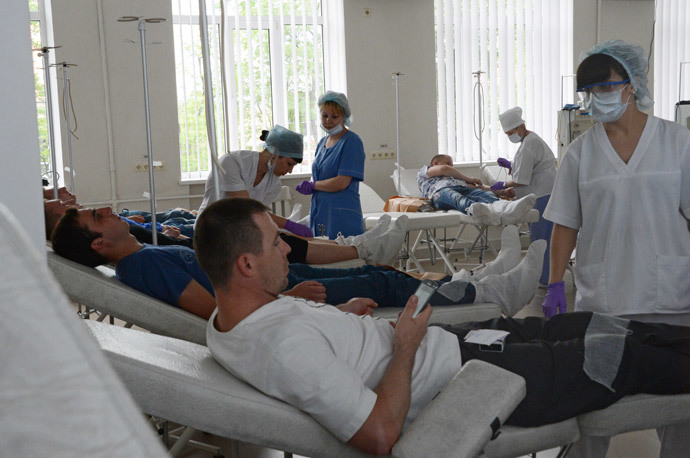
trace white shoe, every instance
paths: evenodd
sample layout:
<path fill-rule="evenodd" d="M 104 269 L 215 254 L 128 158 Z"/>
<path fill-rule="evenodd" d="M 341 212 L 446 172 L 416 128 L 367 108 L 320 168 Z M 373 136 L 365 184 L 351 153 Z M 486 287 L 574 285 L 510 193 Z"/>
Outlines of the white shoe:
<path fill-rule="evenodd" d="M 504 200 L 500 200 L 491 204 L 500 216 L 501 224 L 506 225 L 517 224 L 523 216 L 525 216 L 534 206 L 536 202 L 536 195 L 532 194 L 530 194 L 520 199 L 510 201 Z"/>
<path fill-rule="evenodd" d="M 335 240 L 338 245 L 356 245 L 360 244 L 366 240 L 376 237 L 385 233 L 390 228 L 391 217 L 387 214 L 383 214 L 379 219 L 374 228 L 357 236 L 351 236 L 345 237 L 339 233 Z"/>
<path fill-rule="evenodd" d="M 497 226 L 501 224 L 500 214 L 493 209 L 491 204 L 479 203 L 475 203 L 467 208 L 467 214 L 472 216 L 482 225 L 493 226 Z"/>
<path fill-rule="evenodd" d="M 301 219 L 302 205 L 303 204 L 297 203 L 293 206 L 290 216 L 287 217 L 287 219 L 294 222 L 297 222 Z"/>
<path fill-rule="evenodd" d="M 502 274 L 514 268 L 520 262 L 521 248 L 519 234 L 517 226 L 509 225 L 503 229 L 501 237 L 501 248 L 496 259 L 488 263 L 484 266 L 477 268 L 473 273 L 473 280 L 479 280 L 489 275 L 496 274 Z"/>
<path fill-rule="evenodd" d="M 391 228 L 385 233 L 373 238 L 364 241 L 358 245 L 355 245 L 358 251 L 359 257 L 363 259 L 369 264 L 381 264 L 388 265 L 392 264 L 401 248 L 406 236 L 408 219 L 407 215 L 402 215 L 396 219 Z"/>
<path fill-rule="evenodd" d="M 474 284 L 476 290 L 475 303 L 484 302 L 498 303 L 504 314 L 509 317 L 514 315 L 526 305 L 535 296 L 538 280 L 541 274 L 544 254 L 547 245 L 545 240 L 537 240 L 530 245 L 526 256 L 516 267 L 504 274 L 487 276 Z"/>

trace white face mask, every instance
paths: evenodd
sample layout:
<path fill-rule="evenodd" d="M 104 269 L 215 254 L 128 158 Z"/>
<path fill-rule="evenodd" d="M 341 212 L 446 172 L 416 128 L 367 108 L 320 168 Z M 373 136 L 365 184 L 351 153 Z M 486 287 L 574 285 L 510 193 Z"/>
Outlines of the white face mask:
<path fill-rule="evenodd" d="M 335 127 L 331 129 L 326 129 L 321 123 L 320 127 L 330 136 L 336 135 L 342 132 L 344 128 L 343 127 L 343 123 L 339 124 Z"/>
<path fill-rule="evenodd" d="M 271 174 L 274 173 L 275 167 L 276 167 L 277 157 L 272 160 L 269 160 L 267 174 Z"/>
<path fill-rule="evenodd" d="M 519 143 L 522 141 L 522 137 L 516 132 L 508 136 L 509 140 L 513 143 Z"/>
<path fill-rule="evenodd" d="M 621 118 L 621 117 L 628 107 L 631 94 L 625 104 L 621 102 L 621 94 L 625 86 L 619 90 L 605 93 L 591 93 L 590 110 L 593 117 L 597 120 L 603 122 L 614 122 Z"/>

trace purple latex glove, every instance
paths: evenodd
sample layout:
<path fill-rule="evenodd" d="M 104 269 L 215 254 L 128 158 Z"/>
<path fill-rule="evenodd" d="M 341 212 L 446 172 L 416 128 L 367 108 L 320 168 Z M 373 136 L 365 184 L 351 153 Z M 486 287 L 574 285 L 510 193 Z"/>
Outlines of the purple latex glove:
<path fill-rule="evenodd" d="M 512 166 L 511 161 L 510 161 L 505 158 L 498 158 L 497 160 L 497 164 L 501 167 L 505 168 L 512 169 Z"/>
<path fill-rule="evenodd" d="M 505 188 L 505 182 L 499 181 L 495 183 L 489 188 L 493 191 L 496 191 L 501 190 Z"/>
<path fill-rule="evenodd" d="M 564 281 L 550 283 L 548 286 L 546 295 L 542 305 L 543 311 L 545 317 L 550 317 L 554 316 L 558 313 L 566 313 L 566 306 L 567 304 L 564 289 Z"/>
<path fill-rule="evenodd" d="M 304 237 L 313 237 L 313 233 L 310 228 L 304 225 L 287 220 L 285 224 L 284 229 L 289 231 L 296 235 Z"/>
<path fill-rule="evenodd" d="M 314 183 L 310 181 L 306 180 L 303 181 L 303 182 L 298 185 L 297 185 L 295 189 L 300 193 L 304 195 L 309 195 L 313 194 L 314 190 Z"/>

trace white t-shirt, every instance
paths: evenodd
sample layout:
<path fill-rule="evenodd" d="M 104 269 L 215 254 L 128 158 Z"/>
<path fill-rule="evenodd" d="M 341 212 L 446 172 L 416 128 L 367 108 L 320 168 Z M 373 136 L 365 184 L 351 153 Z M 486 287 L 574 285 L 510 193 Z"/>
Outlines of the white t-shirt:
<path fill-rule="evenodd" d="M 308 413 L 341 440 L 346 442 L 359 430 L 372 411 L 377 398 L 374 388 L 378 385 L 392 358 L 394 330 L 387 320 L 344 313 L 334 307 L 287 296 L 282 297 L 261 307 L 228 332 L 218 332 L 213 325 L 217 311 L 210 318 L 206 334 L 208 347 L 216 360 L 231 373 L 269 395 L 284 401 Z M 456 336 L 437 327 L 430 327 L 417 352 L 412 373 L 411 402 L 405 423 L 406 427 L 461 368 L 460 345 Z"/>
<path fill-rule="evenodd" d="M 601 123 L 596 125 L 571 144 L 560 165 L 552 195 L 544 214 L 545 218 L 563 226 L 579 230 L 575 270 L 577 291 L 575 309 L 599 312 L 610 315 L 655 313 L 674 314 L 690 312 L 690 235 L 685 218 L 690 217 L 690 131 L 678 124 L 649 116 L 638 144 L 627 165 L 623 162 L 613 148 Z"/>
<path fill-rule="evenodd" d="M 220 157 L 219 161 L 226 174 L 221 174 L 220 190 L 222 197 L 226 192 L 246 190 L 251 198 L 260 201 L 269 207 L 278 195 L 281 189 L 281 183 L 280 178 L 270 171 L 265 174 L 261 181 L 254 187 L 254 183 L 257 173 L 260 152 L 242 150 L 228 153 Z M 209 205 L 217 200 L 214 185 L 213 175 L 211 172 L 206 181 L 204 196 L 198 213 L 201 213 Z"/>
<path fill-rule="evenodd" d="M 550 195 L 553 187 L 556 175 L 556 160 L 553 153 L 547 144 L 535 133 L 531 131 L 523 140 L 520 145 L 512 162 L 512 173 L 513 181 L 524 186 L 515 187 L 516 198 L 521 198 L 531 193 L 535 194 L 537 198 Z"/>

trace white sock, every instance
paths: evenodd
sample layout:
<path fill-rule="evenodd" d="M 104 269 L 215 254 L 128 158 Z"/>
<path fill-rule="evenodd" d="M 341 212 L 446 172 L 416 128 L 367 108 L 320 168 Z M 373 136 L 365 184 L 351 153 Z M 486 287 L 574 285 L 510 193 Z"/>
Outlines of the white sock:
<path fill-rule="evenodd" d="M 335 240 L 340 245 L 356 245 L 360 244 L 364 241 L 378 236 L 385 233 L 390 227 L 391 218 L 389 214 L 384 214 L 378 220 L 374 228 L 361 234 L 362 235 L 344 237 L 339 233 Z"/>
<path fill-rule="evenodd" d="M 407 231 L 407 225 L 408 219 L 407 215 L 401 215 L 385 233 L 373 238 L 366 240 L 359 244 L 355 245 L 361 258 L 365 259 L 368 264 L 380 264 L 389 265 L 393 263 L 404 242 Z"/>
<path fill-rule="evenodd" d="M 517 226 L 509 225 L 503 229 L 501 237 L 501 248 L 496 259 L 488 263 L 484 266 L 477 268 L 473 273 L 473 279 L 479 280 L 489 275 L 496 274 L 502 274 L 514 268 L 520 262 L 521 248 L 519 234 Z"/>
<path fill-rule="evenodd" d="M 484 225 L 493 226 L 497 226 L 501 224 L 501 220 L 500 215 L 492 206 L 494 204 L 477 203 L 473 203 L 467 210 L 467 214 L 473 216 L 480 224 Z"/>
<path fill-rule="evenodd" d="M 489 302 L 498 304 L 506 316 L 513 316 L 527 304 L 534 297 L 541 272 L 546 244 L 546 240 L 537 240 L 530 245 L 526 257 L 514 268 L 506 273 L 499 275 L 490 275 L 477 282 L 473 283 L 476 289 L 475 302 Z"/>
<path fill-rule="evenodd" d="M 506 225 L 517 224 L 523 216 L 527 214 L 534 206 L 536 202 L 536 195 L 532 194 L 528 194 L 528 195 L 520 199 L 509 201 L 501 199 L 491 204 L 492 210 L 498 214 L 500 219 L 500 224 Z"/>
<path fill-rule="evenodd" d="M 451 281 L 456 281 L 460 280 L 468 282 L 472 282 L 472 276 L 470 272 L 465 269 L 461 269 L 461 270 L 453 274 L 452 277 Z"/>

